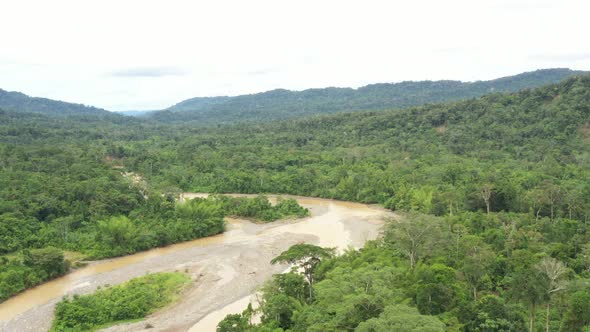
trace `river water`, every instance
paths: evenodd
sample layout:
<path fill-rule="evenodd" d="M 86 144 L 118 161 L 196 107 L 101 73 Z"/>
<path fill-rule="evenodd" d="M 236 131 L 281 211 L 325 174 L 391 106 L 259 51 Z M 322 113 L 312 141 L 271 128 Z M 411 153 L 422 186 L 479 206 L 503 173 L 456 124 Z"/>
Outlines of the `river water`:
<path fill-rule="evenodd" d="M 336 247 L 341 250 L 350 246 L 359 248 L 368 240 L 377 238 L 383 217 L 392 215 L 382 209 L 362 204 L 314 198 L 294 197 L 301 205 L 310 209 L 312 216 L 301 220 L 283 221 L 267 224 L 257 224 L 242 220 L 228 219 L 227 231 L 223 234 L 151 250 L 128 256 L 96 262 L 62 277 L 24 292 L 0 304 L 0 331 L 47 331 L 55 303 L 66 294 L 86 293 L 94 291 L 98 286 L 119 283 L 148 272 L 185 269 L 195 275 L 195 279 L 205 276 L 199 284 L 208 286 L 185 295 L 180 305 L 167 310 L 162 314 L 156 314 L 148 320 L 153 326 L 180 331 L 215 331 L 216 323 L 227 314 L 241 312 L 254 297 L 256 284 L 269 278 L 276 269 L 272 270 L 268 262 L 270 257 L 291 244 L 305 241 L 328 247 Z M 122 331 L 143 330 L 138 323 L 126 326 Z M 205 194 L 193 194 L 185 193 L 182 199 L 201 197 Z M 217 278 L 206 281 L 209 270 L 214 270 Z M 171 318 L 179 319 L 177 326 L 169 322 Z M 248 261 L 248 251 L 255 253 L 252 260 Z M 256 277 L 248 283 L 249 278 L 254 272 Z M 239 263 L 234 259 L 238 256 L 242 257 Z M 108 330 L 118 331 L 117 327 Z M 272 201 L 277 197 L 270 196 Z"/>

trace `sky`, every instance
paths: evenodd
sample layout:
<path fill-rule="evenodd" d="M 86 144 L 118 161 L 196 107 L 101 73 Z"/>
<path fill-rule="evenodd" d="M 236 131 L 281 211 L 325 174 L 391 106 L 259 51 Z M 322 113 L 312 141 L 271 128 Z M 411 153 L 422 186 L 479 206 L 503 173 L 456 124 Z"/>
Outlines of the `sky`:
<path fill-rule="evenodd" d="M 414 0 L 410 1 L 254 0 L 151 1 L 147 0 L 70 0 L 0 0 L 0 88 L 30 95 L 91 105 L 114 111 L 162 109 L 189 98 L 200 96 L 235 95 L 260 92 L 278 88 L 297 90 L 332 86 L 357 87 L 372 83 L 448 79 L 467 81 L 492 79 L 542 68 L 565 67 L 590 71 L 590 45 L 588 41 L 590 0 Z"/>

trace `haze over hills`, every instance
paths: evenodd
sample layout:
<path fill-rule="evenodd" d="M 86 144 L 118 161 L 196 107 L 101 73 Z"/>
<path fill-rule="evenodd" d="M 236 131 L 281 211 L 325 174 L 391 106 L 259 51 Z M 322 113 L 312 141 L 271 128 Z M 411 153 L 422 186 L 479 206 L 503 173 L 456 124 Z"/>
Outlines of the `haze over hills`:
<path fill-rule="evenodd" d="M 258 122 L 301 117 L 316 114 L 325 114 L 348 111 L 397 109 L 429 103 L 466 99 L 496 92 L 512 92 L 527 88 L 533 88 L 552 83 L 556 83 L 568 77 L 585 72 L 561 68 L 543 69 L 487 81 L 466 82 L 446 80 L 372 84 L 357 89 L 349 88 L 337 88 L 309 89 L 302 91 L 293 91 L 278 89 L 260 93 L 230 97 L 200 97 L 188 99 L 159 112 L 147 113 L 150 118 L 166 122 L 180 122 L 193 121 L 199 124 L 218 124 L 240 122 Z"/>

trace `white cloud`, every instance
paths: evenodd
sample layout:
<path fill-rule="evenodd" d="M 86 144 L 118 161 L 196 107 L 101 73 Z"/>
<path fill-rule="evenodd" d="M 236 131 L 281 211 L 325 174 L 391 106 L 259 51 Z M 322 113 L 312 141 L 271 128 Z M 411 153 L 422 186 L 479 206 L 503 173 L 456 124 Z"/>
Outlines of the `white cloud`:
<path fill-rule="evenodd" d="M 358 86 L 370 83 L 428 79 L 455 79 L 468 80 L 489 79 L 544 67 L 573 67 L 577 69 L 590 69 L 590 58 L 583 56 L 590 53 L 590 47 L 585 42 L 590 23 L 586 18 L 590 4 L 583 0 L 538 1 L 504 0 L 333 1 L 219 0 L 185 1 L 107 0 L 99 1 L 49 0 L 4 1 L 0 15 L 0 30 L 3 34 L 0 50 L 0 88 L 22 91 L 28 94 L 95 105 L 113 110 L 162 108 L 193 96 L 228 95 L 257 92 L 275 88 L 299 89 L 330 86 Z"/>
<path fill-rule="evenodd" d="M 119 77 L 154 77 L 177 76 L 183 76 L 187 75 L 191 72 L 181 67 L 167 66 L 160 67 L 144 67 L 126 68 L 118 70 L 108 73 L 108 76 Z"/>

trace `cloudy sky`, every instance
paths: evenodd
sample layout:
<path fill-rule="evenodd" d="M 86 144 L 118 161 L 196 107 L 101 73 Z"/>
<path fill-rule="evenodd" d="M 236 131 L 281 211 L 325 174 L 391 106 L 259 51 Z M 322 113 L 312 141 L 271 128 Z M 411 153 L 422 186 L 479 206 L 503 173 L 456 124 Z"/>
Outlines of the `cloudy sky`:
<path fill-rule="evenodd" d="M 588 41 L 590 0 L 420 0 L 392 1 L 300 0 L 292 1 L 226 0 L 160 1 L 2 0 L 0 15 L 0 88 L 43 97 L 87 104 L 114 110 L 162 109 L 189 97 L 253 93 L 277 88 L 300 89 L 329 86 L 356 87 L 371 83 L 431 79 L 485 80 L 540 68 L 561 67 L 590 70 L 590 45 Z"/>

